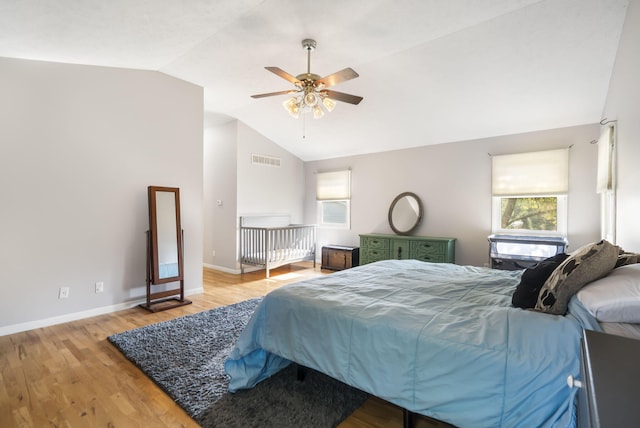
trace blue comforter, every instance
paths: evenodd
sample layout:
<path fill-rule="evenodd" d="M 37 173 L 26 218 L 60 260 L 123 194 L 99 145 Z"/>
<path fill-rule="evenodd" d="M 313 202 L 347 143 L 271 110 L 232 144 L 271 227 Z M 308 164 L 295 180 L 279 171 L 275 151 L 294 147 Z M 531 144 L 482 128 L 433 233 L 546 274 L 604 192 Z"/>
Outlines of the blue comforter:
<path fill-rule="evenodd" d="M 249 388 L 283 368 L 292 361 L 317 370 L 404 408 L 462 427 L 570 427 L 576 425 L 575 390 L 567 387 L 567 375 L 580 376 L 580 340 L 583 328 L 599 329 L 596 320 L 574 299 L 566 316 L 549 315 L 511 307 L 510 299 L 522 273 L 448 264 L 434 264 L 411 260 L 391 260 L 379 262 L 292 284 L 269 293 L 257 309 L 224 366 L 231 377 L 230 391 Z"/>

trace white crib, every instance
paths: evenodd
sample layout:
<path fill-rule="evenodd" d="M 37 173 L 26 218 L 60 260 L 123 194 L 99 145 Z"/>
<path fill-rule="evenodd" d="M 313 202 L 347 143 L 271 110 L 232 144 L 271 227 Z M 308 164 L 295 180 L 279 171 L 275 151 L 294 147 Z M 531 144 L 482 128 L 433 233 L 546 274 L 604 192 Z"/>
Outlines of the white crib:
<path fill-rule="evenodd" d="M 315 258 L 316 248 L 316 225 L 289 224 L 289 216 L 252 216 L 250 217 L 240 217 L 240 261 L 241 273 L 244 273 L 244 266 L 248 265 L 265 267 L 266 273 L 266 278 L 269 278 L 270 269 L 296 262 L 306 260 L 313 261 L 314 269 L 316 264 Z"/>

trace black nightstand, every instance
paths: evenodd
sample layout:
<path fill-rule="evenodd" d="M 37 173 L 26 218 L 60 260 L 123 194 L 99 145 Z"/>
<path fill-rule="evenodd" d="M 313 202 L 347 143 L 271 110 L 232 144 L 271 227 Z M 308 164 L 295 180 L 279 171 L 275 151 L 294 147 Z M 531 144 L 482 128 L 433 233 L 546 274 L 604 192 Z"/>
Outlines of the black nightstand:
<path fill-rule="evenodd" d="M 322 247 L 322 262 L 321 269 L 340 270 L 351 268 L 359 265 L 359 247 L 335 245 L 330 245 Z"/>
<path fill-rule="evenodd" d="M 640 420 L 640 408 L 637 401 L 640 379 L 640 340 L 592 331 L 585 329 L 582 345 L 582 384 L 579 393 L 579 415 L 578 420 L 580 428 L 589 427 L 597 428 L 602 427 L 614 427 L 618 428 L 637 427 Z"/>

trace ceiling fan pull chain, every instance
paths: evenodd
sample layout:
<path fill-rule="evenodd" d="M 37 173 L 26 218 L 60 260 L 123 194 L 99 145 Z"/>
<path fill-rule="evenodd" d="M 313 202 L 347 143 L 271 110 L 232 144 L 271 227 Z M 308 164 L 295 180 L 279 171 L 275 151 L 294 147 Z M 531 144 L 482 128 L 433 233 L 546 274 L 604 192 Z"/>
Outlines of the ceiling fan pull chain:
<path fill-rule="evenodd" d="M 306 139 L 306 114 L 303 114 L 303 121 L 302 119 L 303 127 L 302 138 L 305 139 Z"/>

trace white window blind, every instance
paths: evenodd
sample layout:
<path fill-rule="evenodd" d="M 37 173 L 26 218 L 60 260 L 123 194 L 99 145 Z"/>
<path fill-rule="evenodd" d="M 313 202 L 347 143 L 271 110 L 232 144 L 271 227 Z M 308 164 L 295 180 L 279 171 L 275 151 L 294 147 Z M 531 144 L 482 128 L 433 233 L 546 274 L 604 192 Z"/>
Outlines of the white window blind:
<path fill-rule="evenodd" d="M 558 149 L 554 150 L 492 156 L 492 196 L 514 196 L 559 195 L 568 193 L 568 165 L 569 149 Z"/>
<path fill-rule="evenodd" d="M 597 175 L 597 193 L 602 193 L 613 189 L 613 158 L 612 154 L 613 150 L 613 128 L 608 125 L 601 135 L 597 142 L 598 150 Z"/>
<path fill-rule="evenodd" d="M 317 181 L 317 193 L 316 198 L 318 201 L 333 200 L 346 200 L 350 199 L 350 188 L 351 170 L 346 170 L 344 171 L 338 171 L 317 173 L 316 177 Z"/>

